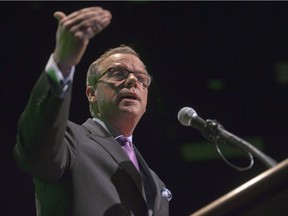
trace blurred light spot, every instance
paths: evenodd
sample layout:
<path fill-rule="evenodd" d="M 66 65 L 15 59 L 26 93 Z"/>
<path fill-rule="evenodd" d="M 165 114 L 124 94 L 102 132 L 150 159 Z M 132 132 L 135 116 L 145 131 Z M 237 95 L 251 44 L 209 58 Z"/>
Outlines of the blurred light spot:
<path fill-rule="evenodd" d="M 203 141 L 199 142 L 191 142 L 183 143 L 180 148 L 180 153 L 183 160 L 188 162 L 197 161 L 217 160 L 221 159 L 221 158 L 216 149 L 215 144 L 207 141 Z M 231 146 L 232 145 L 223 145 L 219 144 L 219 149 L 220 147 L 221 151 L 226 158 L 240 158 L 245 157 L 247 156 L 243 152 L 236 148 Z M 263 151 L 263 140 L 259 137 L 253 137 L 255 138 L 246 139 L 249 143 L 261 151 Z"/>
<path fill-rule="evenodd" d="M 276 82 L 282 84 L 287 84 L 288 82 L 288 61 L 280 61 L 278 62 L 277 62 L 275 66 L 276 70 Z"/>
<path fill-rule="evenodd" d="M 218 79 L 212 79 L 207 82 L 207 87 L 212 90 L 218 91 L 223 89 L 224 87 L 224 82 L 222 80 Z"/>

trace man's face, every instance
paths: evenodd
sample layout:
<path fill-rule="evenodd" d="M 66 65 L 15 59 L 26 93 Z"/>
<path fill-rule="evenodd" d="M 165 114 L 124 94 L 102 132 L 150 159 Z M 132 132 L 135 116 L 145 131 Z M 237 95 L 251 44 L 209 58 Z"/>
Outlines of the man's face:
<path fill-rule="evenodd" d="M 140 82 L 140 78 L 137 79 L 137 74 L 142 74 L 146 79 L 148 76 L 145 67 L 142 61 L 137 57 L 131 54 L 114 54 L 110 56 L 102 62 L 100 66 L 101 70 L 101 74 L 110 69 L 111 73 L 107 73 L 99 79 L 97 88 L 95 91 L 96 101 L 98 108 L 98 110 L 103 118 L 109 122 L 113 124 L 113 121 L 122 121 L 123 119 L 128 120 L 135 120 L 138 122 L 146 110 L 148 91 L 147 87 Z M 125 73 L 129 76 L 121 79 L 121 72 L 118 76 L 120 70 L 128 72 L 129 71 L 134 73 Z"/>

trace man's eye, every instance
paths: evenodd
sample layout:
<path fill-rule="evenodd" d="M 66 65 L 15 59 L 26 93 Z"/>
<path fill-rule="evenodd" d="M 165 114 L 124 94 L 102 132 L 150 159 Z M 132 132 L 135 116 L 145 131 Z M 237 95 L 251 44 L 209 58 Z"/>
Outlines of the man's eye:
<path fill-rule="evenodd" d="M 120 80 L 124 79 L 128 76 L 129 72 L 125 70 L 114 68 L 113 67 L 110 71 L 108 76 L 115 79 Z"/>
<path fill-rule="evenodd" d="M 116 70 L 113 72 L 113 76 L 116 77 L 121 77 L 125 76 L 126 72 L 125 74 L 125 71 L 120 70 Z"/>
<path fill-rule="evenodd" d="M 137 80 L 143 83 L 146 81 L 146 77 L 143 75 L 137 75 Z"/>

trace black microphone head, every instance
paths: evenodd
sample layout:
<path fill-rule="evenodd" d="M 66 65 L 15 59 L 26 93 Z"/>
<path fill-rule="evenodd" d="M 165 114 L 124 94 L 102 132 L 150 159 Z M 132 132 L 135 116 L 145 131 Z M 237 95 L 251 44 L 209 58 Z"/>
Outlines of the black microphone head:
<path fill-rule="evenodd" d="M 183 107 L 178 113 L 178 119 L 181 124 L 185 126 L 191 126 L 191 120 L 197 116 L 197 114 L 195 110 L 189 107 Z"/>

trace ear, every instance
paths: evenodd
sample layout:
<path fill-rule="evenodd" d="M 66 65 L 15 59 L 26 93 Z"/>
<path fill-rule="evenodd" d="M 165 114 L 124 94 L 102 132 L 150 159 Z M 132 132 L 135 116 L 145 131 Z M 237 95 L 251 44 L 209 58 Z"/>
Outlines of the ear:
<path fill-rule="evenodd" d="M 92 103 L 93 103 L 97 100 L 96 93 L 97 89 L 96 91 L 92 86 L 87 86 L 86 91 L 86 95 L 88 99 L 89 102 Z"/>

